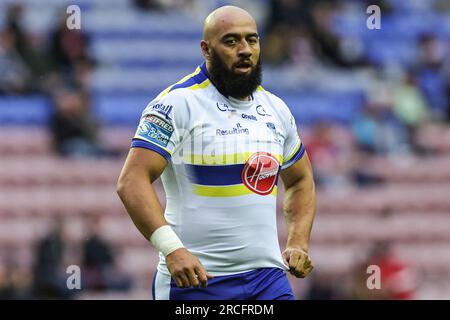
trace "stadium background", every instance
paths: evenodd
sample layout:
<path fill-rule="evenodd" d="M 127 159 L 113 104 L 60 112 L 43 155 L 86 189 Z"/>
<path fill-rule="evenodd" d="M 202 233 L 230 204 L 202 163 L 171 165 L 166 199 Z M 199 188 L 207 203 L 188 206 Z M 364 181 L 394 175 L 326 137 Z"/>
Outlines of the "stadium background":
<path fill-rule="evenodd" d="M 290 107 L 313 163 L 317 182 L 318 209 L 309 250 L 317 268 L 307 280 L 290 279 L 299 299 L 362 299 L 395 298 L 437 299 L 450 298 L 450 35 L 450 2 L 443 0 L 329 1 L 285 0 L 234 1 L 130 0 L 96 1 L 24 0 L 19 2 L 1 0 L 0 5 L 0 298 L 122 299 L 150 299 L 152 278 L 158 255 L 135 228 L 115 193 L 115 184 L 141 111 L 156 94 L 194 69 L 202 61 L 199 46 L 203 18 L 215 7 L 226 4 L 237 4 L 251 12 L 257 20 L 263 41 L 264 87 L 283 98 Z M 366 290 L 367 265 L 380 265 L 382 273 L 382 290 Z M 77 4 L 81 10 L 81 31 L 66 30 L 67 5 Z M 66 267 L 77 264 L 81 268 L 82 290 L 68 290 Z M 369 30 L 366 25 L 368 5 L 381 7 L 381 30 Z M 278 213 L 280 244 L 284 246 L 286 233 L 279 201 Z M 162 186 L 157 182 L 157 192 L 164 204 Z"/>

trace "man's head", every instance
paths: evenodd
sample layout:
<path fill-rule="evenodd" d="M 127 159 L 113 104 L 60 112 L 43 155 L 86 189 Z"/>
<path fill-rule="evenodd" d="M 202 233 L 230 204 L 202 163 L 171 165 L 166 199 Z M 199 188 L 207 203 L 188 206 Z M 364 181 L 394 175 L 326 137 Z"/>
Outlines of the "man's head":
<path fill-rule="evenodd" d="M 255 20 L 250 15 L 246 10 L 233 6 L 225 6 L 219 8 L 214 11 L 205 19 L 203 40 L 201 42 L 201 49 L 206 61 L 206 65 L 213 83 L 222 94 L 239 98 L 245 98 L 255 91 L 258 86 L 261 82 L 261 70 L 259 37 Z"/>

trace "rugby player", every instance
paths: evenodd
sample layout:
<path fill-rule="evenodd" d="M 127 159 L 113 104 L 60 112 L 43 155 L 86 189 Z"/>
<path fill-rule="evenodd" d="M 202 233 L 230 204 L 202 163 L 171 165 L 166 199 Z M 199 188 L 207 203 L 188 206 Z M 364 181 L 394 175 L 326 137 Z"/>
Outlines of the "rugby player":
<path fill-rule="evenodd" d="M 307 251 L 315 212 L 315 194 L 313 176 L 310 161 L 297 131 L 296 123 L 288 107 L 280 98 L 261 87 L 260 39 L 255 21 L 247 11 L 234 6 L 223 6 L 214 11 L 205 19 L 203 38 L 199 44 L 205 60 L 195 71 L 159 94 L 144 110 L 117 185 L 117 191 L 135 225 L 160 253 L 160 261 L 153 281 L 153 299 L 236 299 L 249 300 L 296 299 L 285 272 L 302 278 L 308 275 L 314 267 Z M 276 217 L 277 182 L 280 176 L 285 188 L 284 211 L 288 234 L 285 251 L 281 252 L 278 240 Z M 166 207 L 164 212 L 152 185 L 160 176 L 166 195 Z"/>

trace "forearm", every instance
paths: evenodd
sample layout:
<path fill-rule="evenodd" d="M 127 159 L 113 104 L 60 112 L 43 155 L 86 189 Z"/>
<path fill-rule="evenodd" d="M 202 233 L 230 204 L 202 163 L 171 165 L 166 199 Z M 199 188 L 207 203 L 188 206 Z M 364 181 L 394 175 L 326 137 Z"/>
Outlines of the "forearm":
<path fill-rule="evenodd" d="M 127 211 L 135 225 L 148 241 L 153 232 L 158 228 L 167 223 L 164 217 L 163 210 L 154 189 L 149 180 L 138 177 L 125 177 L 120 180 L 117 191 Z"/>
<path fill-rule="evenodd" d="M 286 190 L 284 205 L 284 213 L 287 225 L 288 231 L 287 247 L 299 247 L 306 251 L 308 251 L 310 237 L 316 209 L 316 199 L 314 183 L 312 176 L 307 176 L 300 179 L 294 184 Z"/>

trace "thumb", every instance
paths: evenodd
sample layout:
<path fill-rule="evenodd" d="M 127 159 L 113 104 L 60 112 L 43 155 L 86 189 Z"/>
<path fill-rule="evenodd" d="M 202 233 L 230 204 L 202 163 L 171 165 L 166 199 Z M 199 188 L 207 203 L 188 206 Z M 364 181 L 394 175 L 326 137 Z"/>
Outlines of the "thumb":
<path fill-rule="evenodd" d="M 210 274 L 207 272 L 206 271 L 206 275 L 208 279 L 210 279 L 214 278 L 214 276 Z"/>
<path fill-rule="evenodd" d="M 285 250 L 282 254 L 283 261 L 284 261 L 287 266 L 289 266 L 289 262 L 290 258 L 289 250 Z"/>

